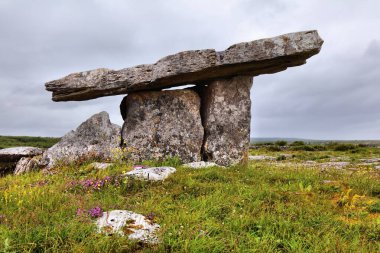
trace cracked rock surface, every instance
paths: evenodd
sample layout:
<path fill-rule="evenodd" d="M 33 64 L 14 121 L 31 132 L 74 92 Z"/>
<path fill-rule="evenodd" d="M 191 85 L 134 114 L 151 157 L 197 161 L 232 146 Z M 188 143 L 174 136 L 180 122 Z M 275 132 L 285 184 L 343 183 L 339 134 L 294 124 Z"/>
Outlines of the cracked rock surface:
<path fill-rule="evenodd" d="M 189 90 L 170 90 L 166 91 L 138 92 L 130 94 L 122 101 L 121 108 L 125 108 L 125 121 L 122 130 L 122 140 L 125 146 L 128 150 L 132 160 L 138 161 L 149 160 L 163 160 L 169 157 L 177 157 L 184 162 L 192 162 L 201 160 L 201 149 L 204 132 L 200 115 L 200 100 L 199 96 L 196 92 Z"/>
<path fill-rule="evenodd" d="M 45 151 L 40 164 L 49 168 L 53 167 L 59 163 L 66 164 L 94 158 L 96 159 L 105 160 L 112 159 L 112 150 L 118 148 L 120 143 L 120 126 L 111 123 L 107 112 L 101 112 L 92 116 L 80 125 L 75 131 L 71 131 L 61 138 L 61 140 L 53 146 Z"/>

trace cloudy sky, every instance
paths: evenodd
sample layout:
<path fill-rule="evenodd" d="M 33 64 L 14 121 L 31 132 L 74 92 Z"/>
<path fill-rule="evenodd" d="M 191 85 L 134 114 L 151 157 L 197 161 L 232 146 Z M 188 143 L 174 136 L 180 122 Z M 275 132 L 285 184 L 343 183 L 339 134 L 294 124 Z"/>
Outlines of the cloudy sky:
<path fill-rule="evenodd" d="M 152 63 L 164 56 L 184 50 L 214 48 L 220 51 L 235 43 L 299 31 L 317 29 L 325 42 L 320 53 L 310 59 L 307 64 L 272 75 L 256 76 L 251 93 L 252 103 L 251 136 L 256 137 L 298 137 L 320 139 L 380 139 L 380 1 L 376 0 L 308 0 L 164 0 L 158 1 L 136 0 L 0 0 L 0 135 L 61 136 L 95 113 L 106 110 L 114 123 L 122 124 L 119 108 L 122 95 L 81 102 L 52 102 L 50 93 L 44 90 L 44 83 L 64 76 L 70 73 L 102 67 L 117 69 L 144 63 Z"/>

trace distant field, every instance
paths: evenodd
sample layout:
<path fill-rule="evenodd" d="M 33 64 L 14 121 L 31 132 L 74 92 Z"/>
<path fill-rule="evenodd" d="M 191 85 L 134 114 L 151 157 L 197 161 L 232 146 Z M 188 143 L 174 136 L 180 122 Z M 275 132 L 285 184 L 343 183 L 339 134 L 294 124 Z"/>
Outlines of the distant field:
<path fill-rule="evenodd" d="M 30 146 L 44 148 L 48 148 L 52 146 L 60 140 L 60 138 L 46 137 L 40 137 L 20 136 L 0 136 L 0 149 L 5 148 L 21 146 Z"/>

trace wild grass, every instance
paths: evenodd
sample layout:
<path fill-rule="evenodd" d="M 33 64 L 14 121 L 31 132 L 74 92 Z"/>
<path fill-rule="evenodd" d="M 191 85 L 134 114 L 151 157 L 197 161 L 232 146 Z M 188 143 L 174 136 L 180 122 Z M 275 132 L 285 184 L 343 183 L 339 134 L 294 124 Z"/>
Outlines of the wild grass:
<path fill-rule="evenodd" d="M 20 136 L 0 136 L 0 149 L 5 148 L 21 146 L 28 146 L 44 148 L 48 148 L 52 146 L 59 141 L 59 138 L 47 137 L 40 137 Z"/>
<path fill-rule="evenodd" d="M 0 252 L 6 252 L 380 252 L 380 190 L 379 175 L 372 170 L 357 171 L 352 173 L 342 170 L 323 170 L 306 167 L 289 165 L 278 167 L 271 163 L 259 162 L 251 163 L 247 166 L 237 166 L 226 169 L 212 168 L 195 170 L 179 166 L 178 160 L 170 160 L 160 164 L 176 166 L 177 172 L 164 182 L 148 182 L 126 179 L 119 176 L 132 168 L 128 165 L 118 164 L 106 170 L 94 170 L 89 165 L 58 167 L 52 175 L 35 172 L 17 177 L 10 175 L 0 179 Z M 159 236 L 162 242 L 155 246 L 143 245 L 119 236 L 107 236 L 96 233 L 94 219 L 89 216 L 77 215 L 78 209 L 89 210 L 97 206 L 103 210 L 124 209 L 151 216 L 162 227 Z M 307 160 L 312 156 L 347 156 L 354 161 L 359 158 L 347 151 L 332 151 L 326 154 L 302 151 L 292 151 L 296 162 Z M 75 182 L 86 180 L 100 180 L 107 177 L 112 178 L 112 182 L 96 188 L 78 186 Z M 364 154 L 378 154 L 376 150 L 368 151 Z M 157 165 L 153 161 L 149 165 Z"/>

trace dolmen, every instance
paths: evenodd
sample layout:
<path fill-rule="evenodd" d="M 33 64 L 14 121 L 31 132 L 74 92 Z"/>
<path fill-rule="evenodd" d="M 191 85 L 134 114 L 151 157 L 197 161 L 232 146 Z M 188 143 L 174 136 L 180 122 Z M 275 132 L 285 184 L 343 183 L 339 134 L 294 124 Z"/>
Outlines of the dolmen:
<path fill-rule="evenodd" d="M 120 145 L 128 150 L 131 159 L 138 161 L 156 159 L 160 160 L 170 157 L 178 157 L 182 162 L 187 163 L 204 161 L 226 166 L 247 161 L 250 138 L 251 105 L 250 92 L 254 76 L 279 72 L 288 68 L 305 64 L 306 60 L 320 51 L 323 41 L 316 31 L 303 31 L 270 38 L 235 44 L 221 52 L 211 49 L 186 51 L 167 56 L 152 64 L 145 64 L 119 70 L 113 70 L 104 68 L 71 74 L 63 78 L 46 83 L 46 89 L 52 92 L 52 101 L 79 101 L 114 95 L 127 94 L 121 101 L 120 110 L 124 123 L 118 136 L 121 140 Z M 190 84 L 195 85 L 189 88 L 172 90 L 165 89 Z"/>

